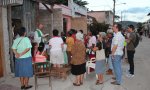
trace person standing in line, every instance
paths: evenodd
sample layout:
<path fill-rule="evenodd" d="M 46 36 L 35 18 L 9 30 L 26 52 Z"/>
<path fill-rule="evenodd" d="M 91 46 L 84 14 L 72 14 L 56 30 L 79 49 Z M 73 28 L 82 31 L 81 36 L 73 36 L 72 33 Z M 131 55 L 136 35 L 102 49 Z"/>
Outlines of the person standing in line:
<path fill-rule="evenodd" d="M 95 52 L 92 51 L 92 50 L 96 45 L 97 40 L 96 39 L 96 35 L 95 37 L 96 33 L 94 31 L 90 31 L 92 32 L 89 32 L 90 36 L 88 43 L 89 55 L 89 59 L 93 58 L 94 56 L 95 58 Z"/>
<path fill-rule="evenodd" d="M 112 33 L 108 33 L 107 36 L 108 39 L 106 43 L 106 47 L 105 51 L 106 49 L 106 54 L 108 65 L 108 70 L 106 72 L 107 75 L 113 75 L 113 68 L 111 56 L 111 45 L 113 36 Z"/>
<path fill-rule="evenodd" d="M 75 86 L 79 86 L 83 84 L 83 79 L 85 71 L 86 73 L 86 68 L 85 55 L 86 55 L 85 51 L 86 49 L 83 41 L 81 40 L 83 39 L 80 33 L 77 33 L 76 35 L 76 39 L 75 44 L 74 44 L 72 49 L 71 52 L 72 56 L 71 63 L 71 72 L 74 76 L 75 74 L 75 80 L 73 84 Z"/>
<path fill-rule="evenodd" d="M 50 63 L 54 64 L 53 65 L 53 67 L 57 67 L 58 68 L 62 67 L 62 64 L 64 64 L 64 60 L 63 49 L 63 42 L 62 38 L 58 36 L 59 31 L 56 29 L 54 29 L 53 32 L 53 36 L 49 41 L 49 46 L 51 47 L 50 50 Z"/>
<path fill-rule="evenodd" d="M 40 24 L 39 25 L 35 32 L 34 33 L 34 42 L 38 43 L 38 46 L 40 42 L 45 40 L 42 39 L 49 35 L 50 34 L 43 34 L 42 31 L 44 27 L 44 25 Z"/>
<path fill-rule="evenodd" d="M 66 67 L 68 64 L 68 58 L 66 50 L 67 50 L 66 38 L 63 38 L 63 43 L 64 41 L 63 48 L 64 59 L 64 63 Z"/>
<path fill-rule="evenodd" d="M 69 65 L 70 63 L 72 54 L 71 56 L 72 45 L 73 47 L 74 43 L 75 42 L 73 37 L 72 36 L 72 32 L 70 31 L 69 30 L 68 35 L 66 39 L 67 49 L 68 62 Z"/>
<path fill-rule="evenodd" d="M 121 33 L 121 28 L 122 28 L 120 24 L 114 24 L 113 28 L 114 36 L 112 40 L 111 49 L 111 54 L 112 62 L 114 70 L 116 80 L 110 83 L 116 85 L 121 85 L 122 79 L 122 70 L 121 63 L 123 52 L 125 38 L 124 37 Z"/>
<path fill-rule="evenodd" d="M 32 46 L 30 41 L 28 37 L 26 37 L 26 29 L 23 27 L 21 27 L 19 31 L 18 32 L 18 33 L 20 37 L 16 38 L 13 43 L 12 48 L 13 52 L 15 55 L 15 77 L 19 77 L 20 78 L 21 88 L 22 89 L 28 89 L 33 87 L 31 85 L 28 85 L 29 79 L 29 78 L 33 76 L 32 60 L 31 52 L 31 48 Z"/>
<path fill-rule="evenodd" d="M 79 30 L 78 33 L 80 33 L 82 38 L 83 43 L 84 41 L 84 35 L 83 30 Z"/>
<path fill-rule="evenodd" d="M 103 75 L 105 71 L 105 66 L 106 68 L 105 64 L 106 66 L 105 61 L 106 57 L 105 56 L 105 49 L 104 51 L 105 47 L 105 41 L 104 43 L 102 35 L 99 34 L 98 39 L 98 41 L 96 45 L 93 49 L 94 52 L 95 50 L 96 54 L 96 62 L 95 71 L 98 76 L 98 78 L 96 82 L 96 85 L 103 84 L 104 80 L 103 82 Z"/>
<path fill-rule="evenodd" d="M 130 67 L 129 70 L 129 74 L 127 74 L 127 77 L 134 77 L 134 56 L 135 52 L 134 41 L 136 40 L 136 36 L 134 30 L 135 29 L 133 25 L 128 25 L 128 32 L 130 33 L 128 39 L 126 39 L 127 45 L 127 52 L 128 62 Z"/>

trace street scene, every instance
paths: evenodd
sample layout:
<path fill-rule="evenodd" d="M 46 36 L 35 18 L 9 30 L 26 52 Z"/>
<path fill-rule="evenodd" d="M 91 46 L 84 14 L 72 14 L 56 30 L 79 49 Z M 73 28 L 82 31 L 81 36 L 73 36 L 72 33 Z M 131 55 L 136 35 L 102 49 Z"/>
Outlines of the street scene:
<path fill-rule="evenodd" d="M 149 67 L 149 62 L 150 64 L 149 58 L 150 46 L 149 48 L 150 40 L 150 39 L 145 37 L 144 36 L 143 40 L 138 47 L 136 51 L 135 58 L 135 76 L 134 78 L 130 78 L 126 77 L 127 72 L 126 71 L 128 67 L 128 65 L 124 60 L 122 61 L 123 67 L 123 83 L 121 86 L 111 85 L 110 82 L 114 80 L 110 79 L 112 78 L 112 75 L 108 75 L 104 74 L 104 84 L 100 85 L 95 85 L 96 77 L 94 72 L 87 75 L 86 76 L 84 79 L 84 83 L 82 86 L 78 87 L 76 87 L 72 85 L 74 77 L 70 74 L 65 81 L 64 79 L 52 78 L 51 84 L 52 82 L 52 90 L 77 90 L 75 89 L 82 90 L 149 90 L 150 86 L 149 87 L 150 79 L 149 81 L 150 77 L 149 79 L 150 72 L 148 72 L 150 68 Z M 19 86 L 18 88 L 19 81 L 18 79 L 13 77 L 13 75 L 10 75 L 6 80 L 1 82 L 2 85 L 9 85 L 8 88 L 12 87 L 12 86 L 16 88 L 13 90 L 20 90 Z M 48 82 L 48 78 L 40 78 L 38 82 L 40 84 L 37 90 L 51 90 L 51 87 L 49 87 Z M 34 85 L 34 78 L 31 78 L 30 84 Z M 34 90 L 34 86 L 32 89 L 28 89 L 30 90 Z M 8 90 L 10 89 L 5 89 Z"/>
<path fill-rule="evenodd" d="M 147 0 L 138 0 L 140 1 L 133 0 L 132 2 L 128 0 L 124 1 L 118 0 L 107 0 L 103 1 L 99 0 L 0 0 L 0 90 L 149 90 L 150 77 L 150 72 L 148 72 L 150 68 L 149 54 L 150 50 L 150 2 Z"/>

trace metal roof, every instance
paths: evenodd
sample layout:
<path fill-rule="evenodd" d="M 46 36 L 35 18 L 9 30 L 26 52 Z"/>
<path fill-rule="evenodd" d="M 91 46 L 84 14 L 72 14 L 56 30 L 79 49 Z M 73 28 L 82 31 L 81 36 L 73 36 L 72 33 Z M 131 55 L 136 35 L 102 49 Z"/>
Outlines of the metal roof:
<path fill-rule="evenodd" d="M 18 5 L 23 4 L 23 0 L 0 0 L 0 6 L 15 5 Z"/>

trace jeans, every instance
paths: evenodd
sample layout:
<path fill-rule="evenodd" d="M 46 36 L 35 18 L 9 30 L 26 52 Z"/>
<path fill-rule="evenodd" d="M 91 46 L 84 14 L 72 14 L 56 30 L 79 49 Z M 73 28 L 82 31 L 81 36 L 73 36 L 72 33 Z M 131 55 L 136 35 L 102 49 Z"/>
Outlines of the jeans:
<path fill-rule="evenodd" d="M 129 63 L 130 69 L 129 70 L 130 74 L 134 75 L 134 62 L 133 58 L 134 60 L 134 55 L 135 51 L 131 51 L 127 50 L 128 61 Z"/>
<path fill-rule="evenodd" d="M 114 58 L 112 58 L 112 62 L 113 66 L 116 79 L 117 83 L 120 84 L 121 84 L 122 80 L 122 69 L 121 65 L 122 55 L 114 55 Z"/>
<path fill-rule="evenodd" d="M 113 70 L 112 59 L 110 54 L 108 60 L 109 69 Z"/>

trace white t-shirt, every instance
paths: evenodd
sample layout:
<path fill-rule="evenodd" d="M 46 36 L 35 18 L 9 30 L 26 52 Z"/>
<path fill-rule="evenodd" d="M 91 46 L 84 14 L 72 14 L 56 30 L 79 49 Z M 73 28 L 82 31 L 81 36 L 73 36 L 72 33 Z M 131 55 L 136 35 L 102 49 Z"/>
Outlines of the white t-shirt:
<path fill-rule="evenodd" d="M 61 37 L 54 37 L 49 40 L 49 44 L 51 48 L 50 51 L 53 51 L 62 50 L 62 46 L 61 46 L 63 43 L 63 41 Z"/>
<path fill-rule="evenodd" d="M 96 45 L 96 38 L 97 37 L 94 36 L 90 37 L 90 38 L 88 42 L 88 47 L 91 47 L 93 43 L 94 44 Z"/>

